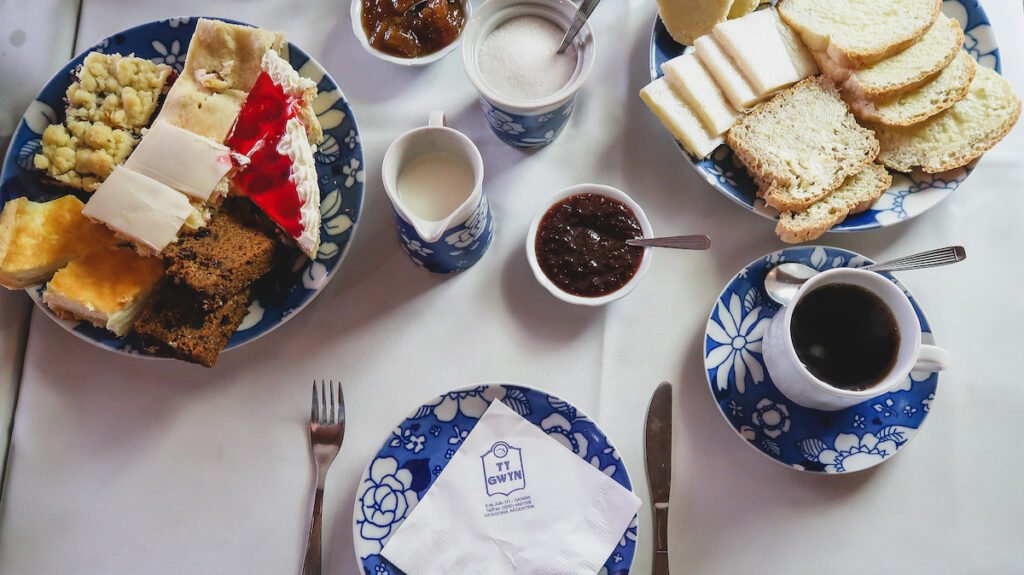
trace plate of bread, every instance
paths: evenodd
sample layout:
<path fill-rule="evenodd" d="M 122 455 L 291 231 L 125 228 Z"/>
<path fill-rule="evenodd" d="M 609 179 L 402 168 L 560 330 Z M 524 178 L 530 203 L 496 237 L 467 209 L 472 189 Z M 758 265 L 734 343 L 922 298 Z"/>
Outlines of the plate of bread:
<path fill-rule="evenodd" d="M 856 232 L 891 226 L 929 210 L 964 182 L 981 156 L 1008 134 L 1020 117 L 1021 100 L 1000 73 L 1000 54 L 985 12 L 977 0 L 658 0 L 659 12 L 651 39 L 651 81 L 639 94 L 683 150 L 688 160 L 713 187 L 743 206 L 776 222 L 776 233 L 787 244 L 814 240 L 829 231 Z"/>
<path fill-rule="evenodd" d="M 111 36 L 74 58 L 46 84 L 15 131 L 0 176 L 0 286 L 25 291 L 51 316 L 75 335 L 106 349 L 139 356 L 173 358 L 212 367 L 221 352 L 265 335 L 299 311 L 321 291 L 343 260 L 360 214 L 363 200 L 363 159 L 355 117 L 337 84 L 316 61 L 286 39 L 285 34 L 220 19 L 176 18 L 141 25 Z"/>

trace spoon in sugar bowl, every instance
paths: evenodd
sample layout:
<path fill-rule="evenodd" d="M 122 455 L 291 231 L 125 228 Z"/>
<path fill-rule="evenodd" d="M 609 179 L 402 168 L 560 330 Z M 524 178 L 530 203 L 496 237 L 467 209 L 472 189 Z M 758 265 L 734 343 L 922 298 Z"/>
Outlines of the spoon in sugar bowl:
<path fill-rule="evenodd" d="M 656 247 L 693 250 L 706 250 L 710 248 L 711 244 L 711 240 L 709 236 L 705 235 L 685 235 L 681 236 L 676 236 L 656 238 L 652 238 L 630 239 L 625 241 L 629 245 L 643 247 Z"/>
<path fill-rule="evenodd" d="M 803 284 L 820 271 L 800 263 L 782 263 L 770 270 L 766 276 L 764 283 L 765 290 L 771 299 L 783 305 L 788 305 Z M 952 264 L 966 259 L 966 250 L 961 246 L 949 246 L 866 266 L 861 269 L 880 273 L 884 272 L 903 271 L 936 267 Z"/>
<path fill-rule="evenodd" d="M 573 22 L 563 38 L 561 43 L 556 52 L 558 55 L 564 53 L 569 47 L 601 0 L 583 0 L 574 17 Z"/>

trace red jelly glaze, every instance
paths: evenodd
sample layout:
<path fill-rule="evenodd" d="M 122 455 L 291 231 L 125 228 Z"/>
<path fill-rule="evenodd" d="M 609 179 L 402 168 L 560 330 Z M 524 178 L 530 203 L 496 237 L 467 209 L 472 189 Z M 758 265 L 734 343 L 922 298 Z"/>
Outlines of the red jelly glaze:
<path fill-rule="evenodd" d="M 292 237 L 299 237 L 304 230 L 300 220 L 301 204 L 296 186 L 290 179 L 292 163 L 288 156 L 278 153 L 277 147 L 285 131 L 286 122 L 297 116 L 301 105 L 299 100 L 286 94 L 280 85 L 275 84 L 268 74 L 262 71 L 242 107 L 232 132 L 225 143 L 232 151 L 249 158 L 249 163 L 244 165 L 236 163 L 237 170 L 233 178 L 234 184 Z"/>

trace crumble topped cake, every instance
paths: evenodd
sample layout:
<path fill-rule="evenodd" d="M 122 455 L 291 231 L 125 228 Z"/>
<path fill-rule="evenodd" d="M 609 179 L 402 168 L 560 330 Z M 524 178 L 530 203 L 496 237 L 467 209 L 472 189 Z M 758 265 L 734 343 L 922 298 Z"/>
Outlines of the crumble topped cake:
<path fill-rule="evenodd" d="M 225 142 L 237 156 L 246 158 L 232 178 L 237 190 L 248 197 L 289 236 L 308 257 L 315 258 L 319 245 L 320 209 L 320 192 L 310 138 L 313 132 L 303 124 L 302 115 L 303 104 L 316 89 L 310 80 L 301 77 L 282 59 L 273 52 L 267 52 L 263 58 L 263 70 L 247 98 L 231 134 Z"/>
<path fill-rule="evenodd" d="M 211 311 L 204 309 L 190 289 L 167 282 L 160 289 L 135 323 L 134 328 L 147 352 L 164 357 L 170 357 L 200 364 L 206 367 L 213 367 L 219 355 L 246 315 L 253 296 L 252 288 L 247 288 L 229 298 L 223 305 Z"/>
<path fill-rule="evenodd" d="M 216 307 L 270 271 L 274 263 L 277 241 L 273 234 L 245 222 L 240 217 L 222 211 L 213 217 L 207 227 L 185 235 L 177 243 L 170 246 L 164 252 L 166 272 L 170 280 L 194 290 L 203 301 L 202 306 L 208 309 Z"/>
<path fill-rule="evenodd" d="M 66 93 L 67 106 L 65 123 L 48 126 L 42 135 L 42 150 L 34 158 L 34 166 L 59 184 L 86 191 L 95 191 L 116 166 L 124 163 L 137 143 L 142 129 L 147 126 L 172 75 L 172 70 L 169 66 L 130 56 L 93 52 L 87 55 Z"/>
<path fill-rule="evenodd" d="M 83 203 L 73 196 L 65 196 L 42 204 L 23 198 L 17 198 L 8 202 L 0 215 L 0 284 L 9 289 L 21 289 L 47 280 L 57 270 L 72 260 L 99 248 L 105 248 L 116 244 L 115 235 L 102 225 L 91 221 L 82 214 Z"/>
<path fill-rule="evenodd" d="M 140 256 L 129 247 L 111 247 L 93 251 L 82 257 L 74 260 L 56 273 L 47 285 L 43 300 L 59 318 L 87 321 L 98 327 L 107 329 L 119 336 L 125 335 L 162 278 L 163 266 L 158 258 Z"/>

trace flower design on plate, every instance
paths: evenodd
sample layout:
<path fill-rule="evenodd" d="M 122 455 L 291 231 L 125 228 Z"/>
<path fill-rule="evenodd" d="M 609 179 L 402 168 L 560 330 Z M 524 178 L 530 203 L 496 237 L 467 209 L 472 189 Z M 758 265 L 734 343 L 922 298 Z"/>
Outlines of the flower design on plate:
<path fill-rule="evenodd" d="M 707 337 L 718 345 L 709 349 L 704 363 L 708 371 L 717 367 L 716 385 L 719 390 L 726 390 L 731 376 L 738 393 L 745 393 L 747 380 L 754 384 L 761 384 L 765 379 L 765 371 L 761 361 L 754 354 L 761 354 L 763 336 L 768 323 L 767 318 L 762 315 L 762 306 L 752 307 L 759 300 L 748 292 L 747 303 L 742 302 L 736 293 L 730 293 L 727 304 L 724 297 L 718 301 L 707 330 Z"/>
<path fill-rule="evenodd" d="M 341 155 L 340 145 L 335 137 L 329 133 L 324 135 L 324 140 L 316 149 L 314 156 L 317 162 L 325 164 L 333 164 Z"/>
<path fill-rule="evenodd" d="M 361 164 L 359 158 L 352 158 L 348 163 L 342 167 L 342 171 L 345 176 L 344 186 L 347 188 L 351 188 L 356 182 L 363 183 L 364 181 L 364 170 L 359 169 Z"/>
<path fill-rule="evenodd" d="M 358 506 L 359 516 L 356 521 L 359 528 L 359 534 L 362 539 L 377 542 L 380 550 L 393 531 L 408 515 L 418 502 L 418 495 L 411 489 L 412 481 L 412 473 L 406 469 L 399 469 L 397 460 L 390 457 L 383 457 L 373 460 L 366 482 L 369 486 L 360 498 Z"/>
<path fill-rule="evenodd" d="M 927 397 L 921 400 L 922 409 L 927 413 L 930 412 L 932 401 L 933 403 L 935 397 L 934 393 L 930 393 Z"/>
<path fill-rule="evenodd" d="M 156 40 L 152 41 L 152 47 L 160 56 L 151 59 L 154 63 L 161 64 L 167 64 L 179 72 L 183 69 L 184 61 L 181 51 L 181 42 L 177 39 L 171 42 L 170 47 L 167 47 L 162 41 Z"/>
<path fill-rule="evenodd" d="M 777 404 L 767 398 L 763 398 L 756 405 L 752 418 L 753 423 L 762 429 L 763 433 L 768 437 L 774 439 L 790 429 L 790 421 L 788 408 L 783 404 Z"/>
<path fill-rule="evenodd" d="M 178 17 L 167 19 L 167 23 L 170 28 L 177 28 L 183 24 L 187 24 L 191 21 L 191 17 Z"/>
<path fill-rule="evenodd" d="M 348 135 L 344 138 L 344 142 L 350 150 L 355 148 L 360 143 L 360 139 L 357 133 L 353 130 L 349 130 Z"/>
<path fill-rule="evenodd" d="M 405 449 L 417 454 L 424 449 L 426 437 L 422 435 L 416 435 L 412 427 L 408 427 L 403 430 L 399 427 L 393 431 L 393 437 L 390 444 L 393 447 L 403 446 Z"/>
<path fill-rule="evenodd" d="M 486 410 L 492 400 L 504 398 L 504 389 L 500 386 L 479 386 L 473 389 L 456 391 L 447 393 L 431 403 L 427 404 L 420 408 L 415 417 L 417 419 L 433 414 L 440 422 L 450 422 L 460 415 L 478 420 Z"/>
<path fill-rule="evenodd" d="M 822 439 L 815 438 L 804 440 L 799 443 L 800 450 L 807 459 L 825 465 L 826 473 L 841 473 L 860 470 L 874 466 L 893 454 L 907 441 L 909 429 L 898 426 L 884 427 L 878 434 L 867 433 L 860 437 L 847 433 L 838 434 L 831 448 Z"/>

